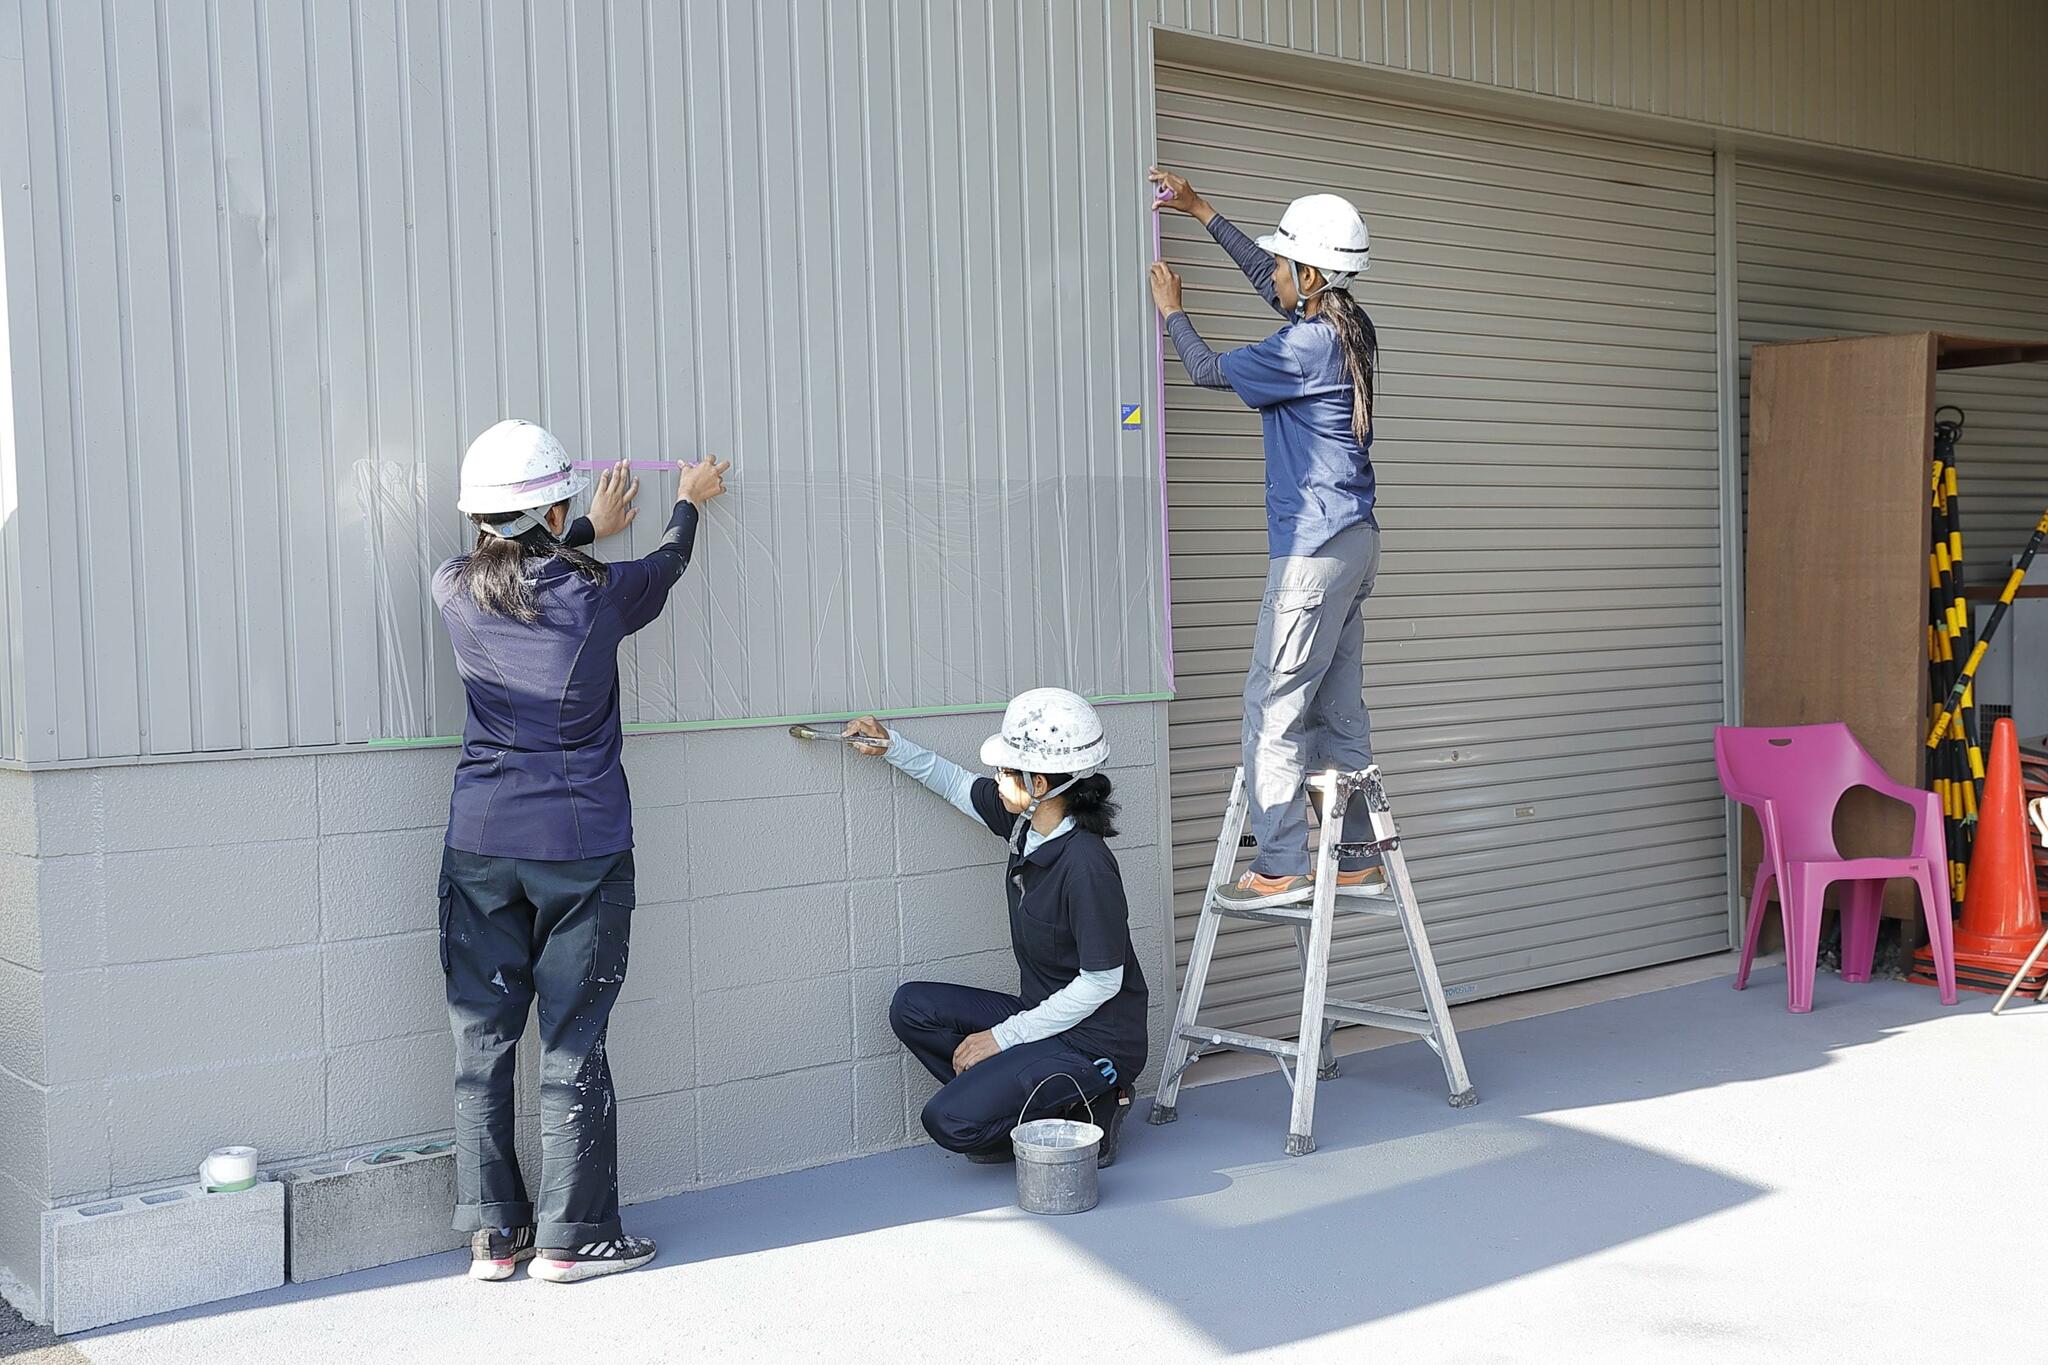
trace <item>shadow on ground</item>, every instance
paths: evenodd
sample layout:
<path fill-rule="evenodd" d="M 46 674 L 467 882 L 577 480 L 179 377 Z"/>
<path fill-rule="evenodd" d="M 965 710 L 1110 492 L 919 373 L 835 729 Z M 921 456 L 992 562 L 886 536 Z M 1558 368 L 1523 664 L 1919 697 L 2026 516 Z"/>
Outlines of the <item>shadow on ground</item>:
<path fill-rule="evenodd" d="M 1300 1341 L 1472 1292 L 1735 1207 L 1768 1191 L 1683 1158 L 1586 1132 L 1560 1114 L 1799 1072 L 1944 1012 L 1933 990 L 1886 983 L 1851 985 L 1824 976 L 1810 1016 L 1784 1012 L 1782 969 L 1761 969 L 1742 995 L 1721 979 L 1496 1026 L 1461 1037 L 1481 1104 L 1465 1111 L 1447 1108 L 1441 1068 L 1421 1042 L 1352 1055 L 1319 1092 L 1316 1153 L 1300 1160 L 1283 1157 L 1288 1092 L 1277 1073 L 1182 1091 L 1179 1122 L 1156 1129 L 1133 1117 L 1119 1165 L 1103 1175 L 1103 1203 L 1091 1214 L 1043 1222 L 1110 1273 L 1165 1305 L 1223 1350 L 1243 1351 Z M 928 1146 L 643 1204 L 628 1213 L 628 1227 L 660 1239 L 669 1268 L 1012 1207 L 1013 1168 L 974 1166 Z M 170 1321 L 460 1274 L 463 1253 L 431 1258 L 104 1330 L 103 1336 Z"/>

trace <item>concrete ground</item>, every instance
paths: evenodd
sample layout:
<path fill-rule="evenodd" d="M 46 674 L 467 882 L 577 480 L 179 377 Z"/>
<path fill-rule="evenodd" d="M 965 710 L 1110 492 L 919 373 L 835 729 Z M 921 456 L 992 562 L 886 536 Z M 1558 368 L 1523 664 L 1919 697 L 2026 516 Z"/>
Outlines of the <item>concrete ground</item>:
<path fill-rule="evenodd" d="M 2042 1358 L 2035 1164 L 2048 1123 L 2048 1007 L 1992 1019 L 1981 995 L 1944 1010 L 1930 988 L 1822 977 L 1811 1016 L 1784 1013 L 1782 968 L 1768 966 L 1741 995 L 1720 978 L 1464 1031 L 1479 1107 L 1449 1110 L 1436 1060 L 1417 1042 L 1354 1054 L 1321 1092 L 1314 1156 L 1284 1158 L 1285 1087 L 1272 1073 L 1186 1090 L 1175 1126 L 1132 1125 L 1096 1211 L 1067 1219 L 1033 1218 L 1014 1209 L 1012 1168 L 973 1166 L 929 1146 L 666 1200 L 629 1211 L 628 1226 L 661 1239 L 663 1256 L 647 1270 L 583 1286 L 470 1283 L 458 1253 L 95 1332 L 59 1347 L 94 1365 L 536 1360 L 1015 1361 L 1072 1358 L 1175 1361 L 1240 1355 L 1262 1360 L 1866 1362 Z"/>

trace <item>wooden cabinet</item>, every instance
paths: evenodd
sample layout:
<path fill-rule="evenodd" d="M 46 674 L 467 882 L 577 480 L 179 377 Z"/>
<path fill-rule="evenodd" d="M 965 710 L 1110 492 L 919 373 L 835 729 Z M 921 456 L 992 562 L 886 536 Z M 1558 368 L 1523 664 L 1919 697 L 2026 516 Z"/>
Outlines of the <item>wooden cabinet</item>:
<path fill-rule="evenodd" d="M 1763 344 L 1754 348 L 1751 375 L 1745 591 L 1744 724 L 1773 726 L 1844 720 L 1871 754 L 1899 781 L 1924 787 L 1930 703 L 1926 645 L 1932 430 L 1938 370 L 2048 360 L 2048 344 L 1922 333 Z M 1911 840 L 1912 812 L 1867 792 L 1855 792 L 1837 816 L 1837 838 L 1845 856 L 1904 853 Z M 1912 889 L 1896 882 L 1887 893 L 1886 914 L 1917 915 Z M 1753 823 L 1746 829 L 1744 892 L 1757 856 Z"/>

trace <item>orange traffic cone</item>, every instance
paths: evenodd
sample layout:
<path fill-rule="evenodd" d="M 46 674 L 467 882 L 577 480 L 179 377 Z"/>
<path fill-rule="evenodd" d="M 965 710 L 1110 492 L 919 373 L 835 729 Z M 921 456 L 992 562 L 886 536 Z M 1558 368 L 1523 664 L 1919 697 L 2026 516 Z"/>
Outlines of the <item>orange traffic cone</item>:
<path fill-rule="evenodd" d="M 1967 880 L 1963 915 L 1954 932 L 1955 975 L 1958 987 L 1994 993 L 2001 992 L 2024 962 L 2041 933 L 2042 923 L 2031 843 L 2022 801 L 2020 760 L 2016 728 L 2011 718 L 2001 718 L 1995 724 L 1982 806 Z M 1935 980 L 1931 950 L 1923 947 L 1915 955 L 1912 979 L 1931 984 Z M 2048 964 L 2042 964 L 2021 987 L 2036 991 L 2048 975 Z"/>

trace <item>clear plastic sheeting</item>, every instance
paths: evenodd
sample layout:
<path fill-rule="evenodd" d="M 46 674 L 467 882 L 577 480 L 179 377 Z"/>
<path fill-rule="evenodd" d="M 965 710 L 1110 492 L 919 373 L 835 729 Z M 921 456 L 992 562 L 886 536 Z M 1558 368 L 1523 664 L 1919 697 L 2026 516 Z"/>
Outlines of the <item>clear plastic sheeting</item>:
<path fill-rule="evenodd" d="M 690 566 L 661 617 L 620 649 L 621 706 L 627 726 L 705 725 L 997 705 L 1029 686 L 1062 686 L 1096 698 L 1159 698 L 1169 689 L 1156 474 L 1133 441 L 1130 475 L 998 476 L 973 483 L 921 477 L 806 476 L 733 464 L 726 494 L 707 506 Z M 361 461 L 354 476 L 375 583 L 382 730 L 375 742 L 432 742 L 461 733 L 464 701 L 430 587 L 433 568 L 474 541 L 450 494 L 432 501 L 422 467 Z M 639 516 L 627 531 L 589 548 L 610 562 L 644 555 L 661 539 L 675 495 L 675 468 L 640 468 Z M 588 493 L 572 504 L 572 517 L 587 511 Z"/>

